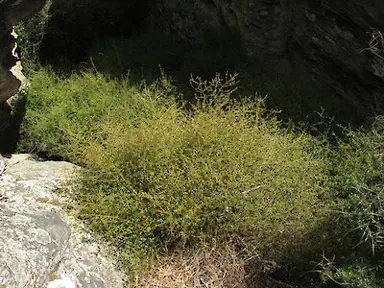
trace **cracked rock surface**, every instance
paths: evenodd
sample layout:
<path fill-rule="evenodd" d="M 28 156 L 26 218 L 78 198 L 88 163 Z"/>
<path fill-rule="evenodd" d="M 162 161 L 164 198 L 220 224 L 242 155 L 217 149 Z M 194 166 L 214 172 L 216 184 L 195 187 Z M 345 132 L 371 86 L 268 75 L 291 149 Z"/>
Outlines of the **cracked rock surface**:
<path fill-rule="evenodd" d="M 123 287 L 122 274 L 116 270 L 110 261 L 106 258 L 104 247 L 96 242 L 90 234 L 84 232 L 83 226 L 72 217 L 63 209 L 66 199 L 55 193 L 62 182 L 68 180 L 79 168 L 69 163 L 37 160 L 28 155 L 14 155 L 10 158 L 0 159 L 1 162 L 6 164 L 6 169 L 0 177 L 0 287 L 13 288 L 23 287 L 76 288 L 83 287 L 87 288 L 108 287 L 116 288 Z"/>

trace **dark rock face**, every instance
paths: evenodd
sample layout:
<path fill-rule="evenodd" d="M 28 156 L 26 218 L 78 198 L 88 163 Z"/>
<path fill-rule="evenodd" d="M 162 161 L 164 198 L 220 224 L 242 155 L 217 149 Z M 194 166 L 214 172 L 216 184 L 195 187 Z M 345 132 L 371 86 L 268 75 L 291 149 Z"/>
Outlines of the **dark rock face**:
<path fill-rule="evenodd" d="M 5 29 L 4 23 L 0 23 L 0 61 L 0 103 L 1 103 L 8 99 L 8 98 L 16 93 L 21 83 L 10 71 L 10 68 L 16 64 L 16 59 L 11 52 L 13 48 L 14 44 L 14 38 L 8 33 L 10 32 L 6 27 Z"/>
<path fill-rule="evenodd" d="M 352 0 L 348 1 L 332 0 L 158 0 L 148 5 L 149 13 L 143 7 L 138 14 L 134 4 L 120 11 L 131 11 L 133 15 L 144 13 L 148 20 L 139 20 L 136 29 L 145 22 L 148 26 L 173 35 L 187 42 L 200 42 L 210 35 L 226 34 L 231 33 L 239 36 L 248 55 L 259 61 L 266 68 L 282 73 L 313 79 L 334 91 L 339 96 L 355 106 L 362 116 L 370 112 L 380 113 L 384 112 L 384 101 L 381 93 L 384 87 L 384 74 L 380 68 L 384 61 L 366 50 L 374 30 L 384 30 L 384 2 L 380 0 Z M 43 7 L 45 0 L 0 0 L 0 103 L 16 92 L 20 83 L 8 70 L 16 62 L 10 53 L 14 40 L 10 33 L 11 26 L 25 16 L 33 14 Z M 119 10 L 123 2 L 116 0 L 104 5 L 113 10 Z M 115 18 L 113 20 L 121 26 L 128 24 Z M 128 3 L 137 3 L 133 0 Z M 122 17 L 129 19 L 133 17 Z"/>
<path fill-rule="evenodd" d="M 341 97 L 356 106 L 361 114 L 384 111 L 384 100 L 382 96 L 384 85 L 384 77 L 377 70 L 378 59 L 368 51 L 362 51 L 368 47 L 373 29 L 384 30 L 384 2 L 380 0 L 352 0 L 348 1 L 332 0 L 201 0 L 197 1 L 185 0 L 181 1 L 171 0 L 163 0 L 155 5 L 161 20 L 162 29 L 188 41 L 195 41 L 202 38 L 207 31 L 218 33 L 232 32 L 239 35 L 248 54 L 263 63 L 266 67 L 285 73 L 307 75 L 326 86 L 331 88 Z"/>
<path fill-rule="evenodd" d="M 10 70 L 16 65 L 17 59 L 13 54 L 13 50 L 15 47 L 15 38 L 11 35 L 12 27 L 18 23 L 19 21 L 27 16 L 32 15 L 42 9 L 46 0 L 0 0 L 0 148 L 9 140 L 4 133 L 10 126 L 10 110 L 6 100 L 17 93 L 21 84 L 20 77 L 20 73 Z"/>
<path fill-rule="evenodd" d="M 292 15 L 292 20 L 295 25 L 292 30 L 292 52 L 298 54 L 305 62 L 308 69 L 315 78 L 332 88 L 345 99 L 350 101 L 364 112 L 364 110 L 383 112 L 384 106 L 384 99 L 382 95 L 384 86 L 383 77 L 379 77 L 375 70 L 375 57 L 369 53 L 363 51 L 368 45 L 373 29 L 384 30 L 384 2 L 376 0 L 368 1 L 311 1 L 306 5 L 298 4 Z"/>
<path fill-rule="evenodd" d="M 7 100 L 11 96 L 15 94 L 19 88 L 21 82 L 9 71 L 16 63 L 16 59 L 12 54 L 12 50 L 14 46 L 15 40 L 11 34 L 12 26 L 18 23 L 22 19 L 27 16 L 32 15 L 42 9 L 46 0 L 0 0 L 0 104 Z"/>

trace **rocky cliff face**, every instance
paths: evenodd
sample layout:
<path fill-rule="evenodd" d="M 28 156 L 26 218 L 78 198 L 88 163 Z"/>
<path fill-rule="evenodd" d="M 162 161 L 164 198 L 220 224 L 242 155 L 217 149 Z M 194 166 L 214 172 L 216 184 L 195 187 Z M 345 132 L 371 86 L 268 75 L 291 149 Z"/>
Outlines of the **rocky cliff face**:
<path fill-rule="evenodd" d="M 20 84 L 20 80 L 15 77 L 10 70 L 16 63 L 16 58 L 12 55 L 12 51 L 15 44 L 15 39 L 11 34 L 12 26 L 18 23 L 22 19 L 27 16 L 32 15 L 42 9 L 45 3 L 45 0 L 0 0 L 0 104 L 7 100 L 11 96 L 15 94 L 19 88 Z"/>
<path fill-rule="evenodd" d="M 380 0 L 352 0 L 348 1 L 332 0 L 201 0 L 197 1 L 187 0 L 180 1 L 174 0 L 163 0 L 156 3 L 157 17 L 161 18 L 162 29 L 188 41 L 195 41 L 204 37 L 207 32 L 220 33 L 232 32 L 239 35 L 248 54 L 261 62 L 266 67 L 280 72 L 298 75 L 307 75 L 335 91 L 337 95 L 354 104 L 362 115 L 368 112 L 384 112 L 384 103 L 382 93 L 384 86 L 384 76 L 377 70 L 378 59 L 368 51 L 363 51 L 369 44 L 373 29 L 384 30 L 384 2 Z"/>

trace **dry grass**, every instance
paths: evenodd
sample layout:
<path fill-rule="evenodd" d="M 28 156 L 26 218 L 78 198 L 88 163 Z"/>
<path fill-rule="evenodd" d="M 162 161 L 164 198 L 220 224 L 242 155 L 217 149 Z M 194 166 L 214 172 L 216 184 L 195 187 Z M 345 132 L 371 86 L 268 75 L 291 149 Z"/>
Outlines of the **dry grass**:
<path fill-rule="evenodd" d="M 246 287 L 245 280 L 246 279 L 245 264 L 243 260 L 237 255 L 233 248 L 228 248 L 223 251 L 208 250 L 185 250 L 180 249 L 172 255 L 165 256 L 160 259 L 158 263 L 133 286 L 135 288 L 189 288 L 195 287 L 218 288 L 235 288 Z"/>

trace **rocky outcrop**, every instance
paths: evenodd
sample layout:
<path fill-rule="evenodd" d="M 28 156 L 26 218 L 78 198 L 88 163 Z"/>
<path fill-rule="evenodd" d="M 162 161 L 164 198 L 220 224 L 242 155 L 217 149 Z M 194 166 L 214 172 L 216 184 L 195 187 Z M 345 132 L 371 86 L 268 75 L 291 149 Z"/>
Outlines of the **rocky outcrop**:
<path fill-rule="evenodd" d="M 16 34 L 12 33 L 14 24 L 15 26 L 19 21 L 28 16 L 32 15 L 42 9 L 46 0 L 0 0 L 0 149 L 4 148 L 9 140 L 9 131 L 12 130 L 11 125 L 10 108 L 6 100 L 17 93 L 24 79 L 22 74 L 20 61 L 17 61 L 15 51 L 16 47 L 15 38 Z"/>
<path fill-rule="evenodd" d="M 11 34 L 13 25 L 15 25 L 24 18 L 37 12 L 42 9 L 45 3 L 45 0 L 0 0 L 0 104 L 2 103 L 17 92 L 21 83 L 10 70 L 15 65 L 17 60 L 12 53 L 15 43 L 15 38 Z"/>
<path fill-rule="evenodd" d="M 69 179 L 79 168 L 69 163 L 37 160 L 28 155 L 16 155 L 4 160 L 0 157 L 0 283 L 0 287 L 15 288 L 23 287 L 76 288 L 86 288 L 123 287 L 123 282 L 121 276 L 103 254 L 104 249 L 88 233 L 84 232 L 84 227 L 68 214 L 64 208 L 69 200 L 63 196 L 56 193 L 61 184 Z M 5 162 L 7 167 L 3 174 Z"/>
<path fill-rule="evenodd" d="M 384 100 L 382 94 L 384 86 L 384 76 L 377 72 L 377 60 L 371 52 L 362 50 L 368 47 L 373 29 L 384 30 L 384 2 L 380 0 L 358 0 L 342 1 L 320 0 L 202 0 L 195 1 L 189 0 L 179 1 L 171 0 L 157 1 L 155 18 L 162 20 L 155 23 L 168 33 L 176 34 L 180 38 L 192 42 L 202 40 L 206 34 L 234 32 L 239 35 L 248 54 L 259 61 L 265 68 L 292 75 L 308 76 L 334 90 L 338 95 L 356 106 L 362 115 L 368 112 L 384 112 Z"/>

